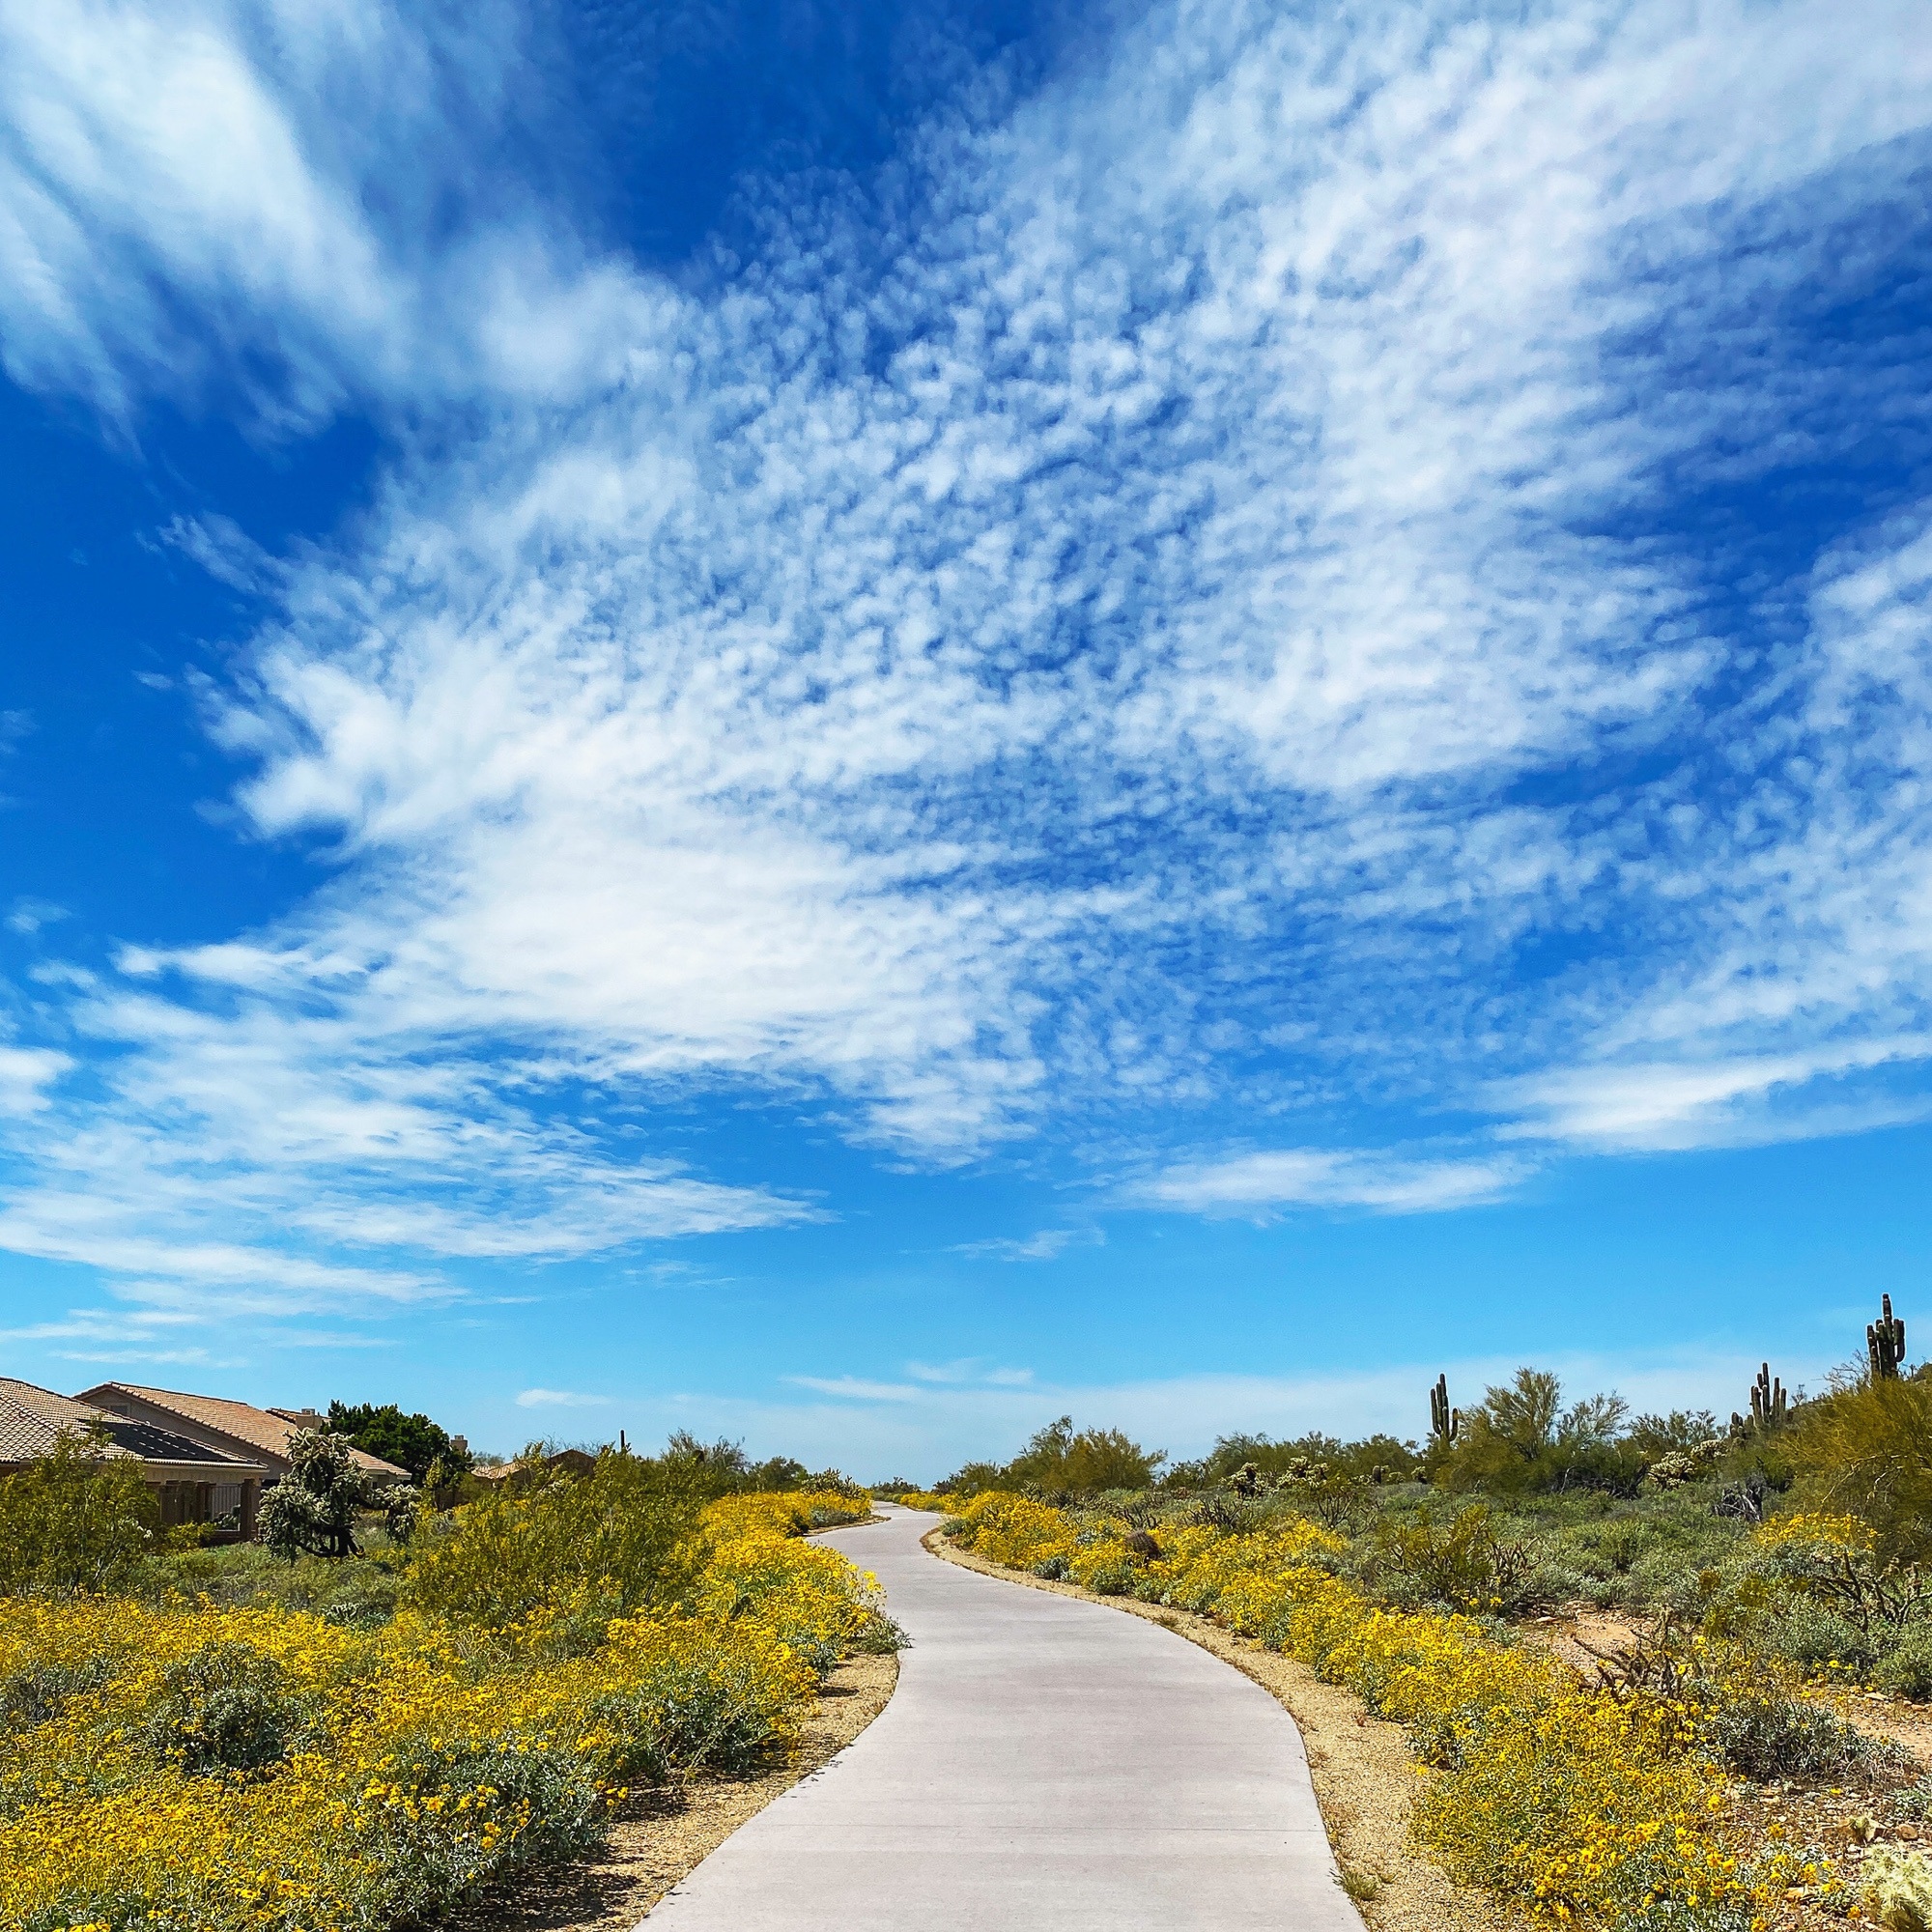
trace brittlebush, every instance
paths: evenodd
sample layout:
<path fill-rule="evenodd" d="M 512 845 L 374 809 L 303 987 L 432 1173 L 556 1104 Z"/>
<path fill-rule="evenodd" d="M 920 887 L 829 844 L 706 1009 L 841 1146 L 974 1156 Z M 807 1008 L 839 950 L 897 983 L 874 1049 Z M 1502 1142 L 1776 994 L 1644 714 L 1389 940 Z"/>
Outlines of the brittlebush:
<path fill-rule="evenodd" d="M 709 1555 L 685 1606 L 611 1619 L 593 1648 L 555 1640 L 571 1606 L 544 1605 L 509 1627 L 488 1632 L 409 1611 L 377 1632 L 347 1631 L 298 1611 L 99 1598 L 57 1605 L 29 1597 L 0 1603 L 0 1927 L 6 1932 L 369 1932 L 434 1914 L 518 1861 L 583 1851 L 631 1787 L 751 1764 L 787 1746 L 821 1675 L 876 1609 L 876 1590 L 833 1551 L 799 1542 L 795 1530 L 828 1509 L 857 1514 L 848 1498 L 758 1497 L 713 1505 L 703 1526 Z"/>
<path fill-rule="evenodd" d="M 1749 1913 L 1769 1876 L 1743 1877 L 1720 1830 L 1727 1776 L 1696 1745 L 1691 1714 L 1671 1704 L 1626 1701 L 1586 1686 L 1547 1652 L 1507 1642 L 1471 1615 L 1383 1609 L 1324 1565 L 1346 1548 L 1339 1537 L 1313 1522 L 1289 1518 L 1243 1535 L 1202 1524 L 1160 1530 L 1158 1558 L 1133 1560 L 1125 1523 L 1081 1519 L 1024 1497 L 987 1492 L 962 1510 L 963 1541 L 994 1561 L 1030 1569 L 1052 1556 L 1075 1578 L 1130 1564 L 1134 1595 L 1208 1613 L 1355 1691 L 1371 1710 L 1406 1725 L 1427 1781 L 1416 1811 L 1417 1834 L 1456 1878 L 1518 1900 L 1535 1919 L 1642 1923 L 1654 1910 L 1729 1904 Z"/>

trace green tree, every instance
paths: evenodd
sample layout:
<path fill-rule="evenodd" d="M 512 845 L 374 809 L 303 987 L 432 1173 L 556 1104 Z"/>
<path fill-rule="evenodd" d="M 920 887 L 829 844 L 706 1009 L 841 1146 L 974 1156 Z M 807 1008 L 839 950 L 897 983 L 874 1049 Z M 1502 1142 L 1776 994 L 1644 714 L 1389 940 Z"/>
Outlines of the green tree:
<path fill-rule="evenodd" d="M 1508 1384 L 1489 1388 L 1481 1405 L 1464 1416 L 1459 1440 L 1440 1465 L 1443 1479 L 1453 1487 L 1485 1489 L 1500 1493 L 1577 1488 L 1634 1492 L 1647 1463 L 1640 1449 L 1623 1433 L 1629 1406 L 1616 1394 L 1587 1396 L 1564 1410 L 1560 1379 L 1553 1374 L 1523 1367 Z"/>
<path fill-rule="evenodd" d="M 414 1483 L 423 1484 L 432 1465 L 440 1462 L 446 1480 L 455 1481 L 470 1471 L 474 1459 L 440 1427 L 422 1412 L 404 1414 L 398 1405 L 348 1405 L 331 1401 L 327 1424 L 331 1433 L 344 1436 L 353 1447 L 407 1469 Z"/>
<path fill-rule="evenodd" d="M 1719 1432 L 1715 1414 L 1709 1410 L 1673 1410 L 1665 1415 L 1647 1414 L 1636 1417 L 1629 1428 L 1629 1441 L 1651 1462 L 1667 1455 L 1691 1450 L 1716 1437 Z"/>
<path fill-rule="evenodd" d="M 1165 1457 L 1164 1452 L 1146 1450 L 1122 1431 L 1091 1429 L 1076 1432 L 1070 1416 L 1064 1416 L 1037 1431 L 1017 1457 L 994 1474 L 994 1481 L 980 1486 L 1036 1490 L 1048 1496 L 1063 1497 L 1110 1490 L 1141 1490 L 1149 1488 Z M 949 1481 L 952 1493 L 969 1490 L 980 1469 L 970 1464 Z"/>
<path fill-rule="evenodd" d="M 1196 1462 L 1175 1465 L 1162 1476 L 1163 1487 L 1189 1489 L 1209 1487 L 1222 1482 L 1250 1463 L 1264 1475 L 1278 1478 L 1294 1463 L 1324 1464 L 1338 1477 L 1366 1478 L 1378 1466 L 1399 1479 L 1410 1475 L 1420 1462 L 1414 1445 L 1384 1434 L 1349 1442 L 1316 1431 L 1295 1438 L 1278 1440 L 1264 1434 L 1237 1433 L 1219 1436 L 1209 1454 Z"/>
<path fill-rule="evenodd" d="M 42 1593 L 63 1597 L 105 1592 L 126 1584 L 152 1548 L 160 1512 L 136 1460 L 106 1455 L 99 1440 L 64 1434 L 51 1452 L 0 1481 L 0 1594 Z"/>

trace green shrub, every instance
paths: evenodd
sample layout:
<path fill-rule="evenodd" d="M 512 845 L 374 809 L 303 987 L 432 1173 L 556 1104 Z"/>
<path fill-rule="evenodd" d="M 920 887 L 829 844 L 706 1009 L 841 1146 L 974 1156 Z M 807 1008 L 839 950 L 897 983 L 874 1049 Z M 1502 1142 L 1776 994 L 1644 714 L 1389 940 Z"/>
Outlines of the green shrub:
<path fill-rule="evenodd" d="M 1873 1667 L 1878 1654 L 1874 1646 L 1854 1625 L 1805 1594 L 1791 1596 L 1771 1628 L 1771 1640 L 1778 1653 L 1807 1672 L 1817 1672 L 1833 1663 L 1861 1677 Z"/>
<path fill-rule="evenodd" d="M 1774 1693 L 1726 1700 L 1707 1720 L 1705 1739 L 1732 1770 L 1754 1782 L 1782 1777 L 1802 1782 L 1858 1782 L 1883 1773 L 1906 1769 L 1914 1760 L 1899 1747 L 1869 1738 L 1825 1709 Z"/>
<path fill-rule="evenodd" d="M 500 1630 L 544 1610 L 587 1617 L 586 1634 L 593 1641 L 611 1618 L 679 1601 L 689 1592 L 706 1557 L 698 1521 L 708 1494 L 696 1470 L 679 1462 L 606 1453 L 588 1477 L 553 1473 L 526 1488 L 501 1490 L 464 1506 L 412 1548 L 405 1589 L 406 1601 L 436 1617 Z"/>
<path fill-rule="evenodd" d="M 1872 1681 L 1881 1689 L 1915 1702 L 1932 1701 L 1932 1630 L 1920 1627 L 1907 1631 L 1894 1645 L 1883 1652 L 1871 1672 Z"/>
<path fill-rule="evenodd" d="M 154 1546 L 158 1510 L 137 1461 L 104 1455 L 98 1443 L 64 1435 L 53 1451 L 12 1475 L 0 1477 L 0 1594 L 41 1593 L 61 1596 L 105 1593 L 129 1583 Z"/>
<path fill-rule="evenodd" d="M 559 1746 L 518 1739 L 440 1743 L 418 1735 L 410 1739 L 384 1767 L 382 1782 L 365 1795 L 353 1826 L 353 1847 L 384 1876 L 382 1923 L 432 1921 L 496 1873 L 520 1862 L 566 1861 L 591 1850 L 599 1841 L 605 1806 L 595 1777 L 582 1755 Z"/>
<path fill-rule="evenodd" d="M 1406 1521 L 1385 1519 L 1377 1526 L 1371 1563 L 1378 1583 L 1400 1599 L 1435 1601 L 1460 1608 L 1507 1611 L 1521 1609 L 1535 1599 L 1538 1551 L 1528 1541 L 1503 1534 L 1490 1506 L 1478 1504 L 1462 1509 L 1450 1522 L 1440 1525 L 1429 1510 Z"/>
<path fill-rule="evenodd" d="M 144 1740 L 156 1755 L 194 1776 L 262 1773 L 291 1755 L 307 1726 L 307 1712 L 276 1661 L 240 1641 L 223 1641 L 208 1645 L 168 1668 L 144 1727 Z"/>
<path fill-rule="evenodd" d="M 1932 1558 L 1932 1381 L 1883 1379 L 1838 1392 L 1804 1405 L 1784 1439 L 1795 1475 L 1798 1497 L 1805 1507 L 1855 1514 L 1874 1530 L 1880 1558 L 1912 1561 Z"/>
<path fill-rule="evenodd" d="M 680 1656 L 666 1658 L 643 1683 L 595 1700 L 588 1711 L 593 1722 L 609 1726 L 623 1742 L 610 1759 L 611 1774 L 637 1783 L 654 1785 L 701 1774 L 742 1775 L 763 1767 L 789 1736 L 786 1704 L 775 1699 L 750 1664 L 731 1667 Z"/>
<path fill-rule="evenodd" d="M 26 1666 L 0 1681 L 0 1732 L 29 1730 L 59 1717 L 71 1696 L 97 1688 L 111 1675 L 111 1664 L 105 1657 L 95 1657 L 78 1663 L 61 1664 L 43 1662 Z"/>

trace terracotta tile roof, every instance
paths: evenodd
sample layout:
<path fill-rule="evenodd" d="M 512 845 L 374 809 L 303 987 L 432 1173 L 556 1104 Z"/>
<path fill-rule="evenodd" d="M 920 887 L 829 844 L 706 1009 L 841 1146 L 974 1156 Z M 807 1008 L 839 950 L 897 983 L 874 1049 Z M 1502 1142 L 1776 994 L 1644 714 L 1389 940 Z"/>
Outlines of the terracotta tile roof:
<path fill-rule="evenodd" d="M 17 1390 L 34 1397 L 45 1394 L 26 1385 L 0 1378 L 0 1463 L 25 1462 L 49 1452 L 64 1430 L 61 1421 L 48 1415 L 40 1401 L 22 1400 Z M 69 1429 L 85 1426 L 78 1416 L 67 1422 Z"/>
<path fill-rule="evenodd" d="M 189 1425 L 209 1430 L 265 1453 L 284 1465 L 288 1460 L 288 1443 L 299 1426 L 283 1414 L 237 1401 L 122 1382 L 103 1383 L 86 1392 L 89 1398 L 105 1398 L 117 1389 Z M 355 1448 L 350 1453 L 357 1465 L 374 1474 L 409 1480 L 406 1469 Z"/>
<path fill-rule="evenodd" d="M 16 1379 L 0 1378 L 0 1463 L 24 1462 L 50 1453 L 64 1435 L 86 1435 L 96 1425 L 104 1426 L 109 1438 L 99 1446 L 106 1457 L 135 1459 L 151 1465 L 189 1464 L 201 1470 L 213 1465 L 233 1465 L 238 1477 L 255 1472 L 260 1465 L 217 1452 L 165 1429 L 114 1416 L 92 1404 L 69 1398 Z"/>

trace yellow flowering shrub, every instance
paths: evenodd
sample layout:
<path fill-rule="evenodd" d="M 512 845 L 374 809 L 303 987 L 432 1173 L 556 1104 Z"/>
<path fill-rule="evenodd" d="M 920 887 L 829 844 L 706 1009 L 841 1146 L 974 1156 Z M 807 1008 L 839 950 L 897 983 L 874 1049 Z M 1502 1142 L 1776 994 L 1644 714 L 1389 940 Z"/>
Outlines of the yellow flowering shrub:
<path fill-rule="evenodd" d="M 1079 1535 L 1070 1518 L 1056 1508 L 1019 1495 L 1002 1492 L 986 1492 L 974 1498 L 958 1515 L 966 1526 L 959 1539 L 990 1561 L 1011 1568 L 1030 1570 L 1050 1559 L 1070 1560 L 1079 1547 Z"/>
<path fill-rule="evenodd" d="M 1762 1548 L 1810 1550 L 1826 1553 L 1867 1553 L 1874 1548 L 1874 1535 L 1869 1526 L 1857 1518 L 1840 1514 L 1793 1512 L 1761 1524 L 1752 1533 L 1752 1541 Z"/>
<path fill-rule="evenodd" d="M 751 1764 L 793 1740 L 799 1712 L 843 1646 L 876 1612 L 876 1591 L 834 1551 L 798 1541 L 810 1498 L 736 1498 L 706 1511 L 707 1557 L 687 1606 L 609 1619 L 592 1648 L 554 1640 L 559 1610 L 542 1606 L 508 1628 L 489 1632 L 410 1610 L 372 1632 L 344 1629 L 299 1611 L 113 1599 L 0 1600 L 0 1927 L 9 1932 L 143 1927 L 145 1932 L 368 1932 L 428 1915 L 517 1861 L 582 1851 L 632 1786 Z"/>

